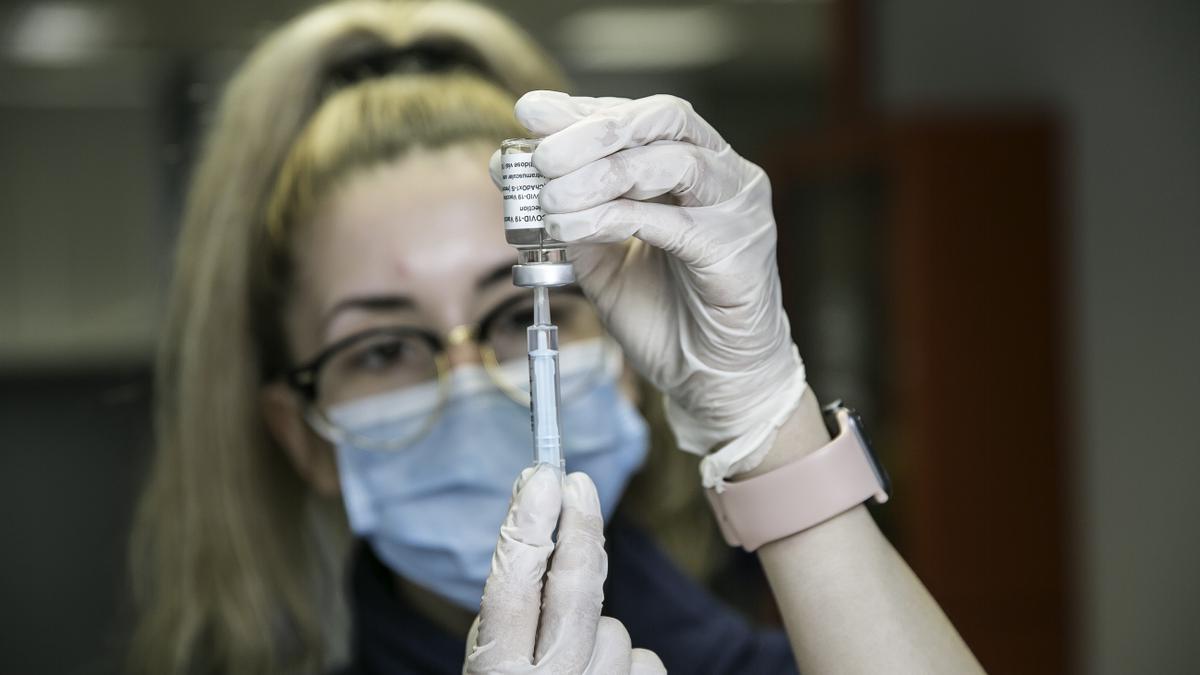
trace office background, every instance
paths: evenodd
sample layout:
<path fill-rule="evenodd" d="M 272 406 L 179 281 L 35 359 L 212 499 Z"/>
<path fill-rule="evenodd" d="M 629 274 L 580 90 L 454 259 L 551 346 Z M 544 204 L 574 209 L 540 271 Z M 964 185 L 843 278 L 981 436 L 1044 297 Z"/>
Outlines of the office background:
<path fill-rule="evenodd" d="M 1183 673 L 1200 660 L 1198 583 L 1200 442 L 1193 423 L 1200 396 L 1200 4 L 1187 0 L 1132 3 L 837 0 L 625 3 L 508 0 L 492 3 L 519 21 L 565 64 L 580 94 L 637 96 L 664 91 L 688 98 L 743 154 L 764 165 L 774 180 L 788 308 L 817 392 L 859 403 L 897 476 L 897 497 L 879 514 L 886 528 L 991 672 Z M 128 620 L 123 552 L 129 519 L 152 445 L 150 370 L 187 173 L 220 86 L 258 35 L 307 6 L 295 1 L 144 0 L 0 3 L 0 611 L 0 673 L 115 673 Z"/>

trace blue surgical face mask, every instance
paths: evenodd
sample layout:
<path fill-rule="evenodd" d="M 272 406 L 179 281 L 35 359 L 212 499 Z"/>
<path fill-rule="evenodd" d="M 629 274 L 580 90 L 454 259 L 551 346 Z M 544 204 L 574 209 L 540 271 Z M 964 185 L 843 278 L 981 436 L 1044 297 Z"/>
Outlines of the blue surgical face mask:
<path fill-rule="evenodd" d="M 342 494 L 352 531 L 370 544 L 375 554 L 396 573 L 470 610 L 477 611 L 501 524 L 507 511 L 514 479 L 532 460 L 532 446 L 529 411 L 505 396 L 479 367 L 459 367 L 451 374 L 450 395 L 432 429 L 412 444 L 399 450 L 368 449 L 344 440 L 337 448 Z M 599 376 L 594 386 L 562 407 L 561 413 L 567 471 L 585 471 L 596 484 L 605 521 L 611 516 L 628 480 L 645 459 L 649 433 L 642 417 L 616 386 L 621 363 L 618 356 Z M 340 426 L 355 435 L 377 437 L 383 434 L 405 437 L 425 422 L 437 401 L 436 389 L 379 395 L 351 403 L 331 412 Z M 561 360 L 570 363 L 570 349 L 602 349 L 602 343 L 564 347 Z M 563 372 L 564 390 L 573 375 Z"/>

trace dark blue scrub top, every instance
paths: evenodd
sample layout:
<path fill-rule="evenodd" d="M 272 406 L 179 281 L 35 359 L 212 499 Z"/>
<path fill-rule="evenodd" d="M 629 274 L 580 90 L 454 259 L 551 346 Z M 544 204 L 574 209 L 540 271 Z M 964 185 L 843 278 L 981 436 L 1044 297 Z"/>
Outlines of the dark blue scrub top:
<path fill-rule="evenodd" d="M 606 532 L 610 568 L 605 588 L 604 614 L 620 620 L 628 630 L 634 647 L 649 648 L 659 656 L 671 674 L 715 674 L 738 673 L 768 674 L 797 672 L 783 631 L 756 629 L 676 568 L 647 535 L 618 516 Z M 351 573 L 351 598 L 353 619 L 352 662 L 340 675 L 461 674 L 465 649 L 464 639 L 441 630 L 406 606 L 394 589 L 389 569 L 374 556 L 367 545 L 359 545 Z"/>

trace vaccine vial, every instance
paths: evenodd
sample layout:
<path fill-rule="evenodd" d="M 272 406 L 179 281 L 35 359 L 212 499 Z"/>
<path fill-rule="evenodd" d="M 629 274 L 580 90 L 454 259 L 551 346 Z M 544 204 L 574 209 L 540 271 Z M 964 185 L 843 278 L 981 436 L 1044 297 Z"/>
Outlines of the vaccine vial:
<path fill-rule="evenodd" d="M 501 190 L 504 202 L 504 228 L 507 242 L 517 249 L 518 259 L 513 269 L 513 283 L 522 287 L 549 287 L 566 285 L 576 281 L 573 266 L 566 260 L 565 245 L 549 236 L 542 223 L 544 215 L 537 199 L 546 180 L 532 164 L 532 156 L 541 139 L 518 138 L 505 140 L 501 145 Z"/>

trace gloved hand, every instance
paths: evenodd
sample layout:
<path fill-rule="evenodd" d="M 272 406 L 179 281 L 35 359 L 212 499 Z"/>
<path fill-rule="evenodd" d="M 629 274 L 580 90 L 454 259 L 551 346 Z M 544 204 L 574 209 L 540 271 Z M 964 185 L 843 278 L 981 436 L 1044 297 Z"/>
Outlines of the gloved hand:
<path fill-rule="evenodd" d="M 722 446 L 701 463 L 703 484 L 720 488 L 722 478 L 756 467 L 768 450 L 778 428 L 797 407 L 807 382 L 782 304 L 776 260 L 776 232 L 768 178 L 759 167 L 739 156 L 687 102 L 665 94 L 641 99 L 571 97 L 559 92 L 533 91 L 516 103 L 516 117 L 535 135 L 544 136 L 531 161 L 549 179 L 540 196 L 547 233 L 566 243 L 580 284 L 635 368 L 668 396 L 667 415 L 681 449 L 701 455 Z"/>
<path fill-rule="evenodd" d="M 661 661 L 652 651 L 631 648 L 630 636 L 620 621 L 600 615 L 607 568 L 600 503 L 593 482 L 583 473 L 572 473 L 560 482 L 560 474 L 550 467 L 526 468 L 514 486 L 514 496 L 500 534 L 478 616 L 468 636 L 464 674 L 654 675 L 667 673 Z M 556 523 L 559 531 L 557 544 L 551 539 Z"/>

